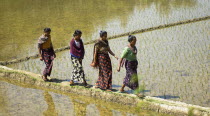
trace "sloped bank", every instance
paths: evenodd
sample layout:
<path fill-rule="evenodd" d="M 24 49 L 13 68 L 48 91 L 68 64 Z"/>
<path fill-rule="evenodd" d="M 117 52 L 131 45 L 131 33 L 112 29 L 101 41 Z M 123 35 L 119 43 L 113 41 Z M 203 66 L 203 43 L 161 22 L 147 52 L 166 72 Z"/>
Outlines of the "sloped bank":
<path fill-rule="evenodd" d="M 157 112 L 170 114 L 180 116 L 192 115 L 199 116 L 209 116 L 210 114 L 210 108 L 208 107 L 204 107 L 178 102 L 168 100 L 147 96 L 143 99 L 141 99 L 136 96 L 132 94 L 126 94 L 114 92 L 108 92 L 97 89 L 91 88 L 87 88 L 79 86 L 70 86 L 69 87 L 68 82 L 60 82 L 62 83 L 54 82 L 45 82 L 41 79 L 41 75 L 32 73 L 30 72 L 19 70 L 15 70 L 4 66 L 0 66 L 0 78 L 7 80 L 11 80 L 16 81 L 20 83 L 24 83 L 33 85 L 50 89 L 63 91 L 65 92 L 72 93 L 80 95 L 92 97 L 100 99 L 125 105 L 134 106 L 138 107 L 140 109 L 152 110 Z"/>

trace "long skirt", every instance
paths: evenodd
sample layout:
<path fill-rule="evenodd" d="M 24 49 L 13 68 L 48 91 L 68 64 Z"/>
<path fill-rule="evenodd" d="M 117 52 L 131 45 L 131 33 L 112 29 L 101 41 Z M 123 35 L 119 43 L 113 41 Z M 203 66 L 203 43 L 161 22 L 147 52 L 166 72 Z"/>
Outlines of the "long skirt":
<path fill-rule="evenodd" d="M 137 72 L 138 61 L 129 61 L 127 60 L 125 61 L 126 75 L 124 79 L 123 84 L 125 84 L 125 85 L 133 90 L 137 89 L 139 85 L 138 83 L 138 79 Z"/>
<path fill-rule="evenodd" d="M 96 83 L 96 86 L 102 89 L 112 89 L 112 69 L 111 60 L 108 54 L 98 54 L 98 63 L 99 71 L 99 75 L 98 79 Z"/>
<path fill-rule="evenodd" d="M 71 59 L 73 67 L 72 75 L 71 79 L 73 80 L 77 80 L 78 81 L 83 82 L 85 78 L 85 76 L 82 64 L 83 63 L 79 60 L 80 59 L 73 56 L 71 56 Z"/>
<path fill-rule="evenodd" d="M 54 51 L 52 49 L 48 49 L 48 50 L 43 49 L 42 51 L 42 55 L 44 62 L 46 65 L 43 72 L 43 75 L 46 77 L 51 75 L 52 68 L 53 64 L 54 56 Z"/>

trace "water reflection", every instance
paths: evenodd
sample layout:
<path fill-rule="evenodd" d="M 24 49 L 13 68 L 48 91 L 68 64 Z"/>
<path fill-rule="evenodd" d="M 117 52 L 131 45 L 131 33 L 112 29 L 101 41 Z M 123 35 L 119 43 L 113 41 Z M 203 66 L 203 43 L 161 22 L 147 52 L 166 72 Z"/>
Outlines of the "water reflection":
<path fill-rule="evenodd" d="M 55 116 L 59 115 L 64 116 L 98 116 L 104 116 L 116 114 L 116 113 L 120 114 L 127 114 L 144 115 L 167 116 L 164 114 L 160 114 L 148 111 L 142 110 L 140 112 L 136 112 L 134 107 L 123 106 L 119 104 L 108 102 L 102 101 L 104 100 L 95 99 L 88 97 L 86 97 L 64 93 L 57 91 L 46 90 L 46 89 L 34 87 L 30 85 L 22 84 L 10 81 L 10 83 L 9 84 L 7 80 L 1 80 L 0 82 L 0 86 L 4 88 L 4 90 L 0 92 L 0 96 L 4 95 L 4 98 L 8 99 L 6 101 L 5 108 L 0 108 L 1 113 L 7 112 L 6 115 L 19 115 L 23 116 L 28 115 L 34 115 Z M 0 101 L 2 101 L 1 97 Z M 12 84 L 17 84 L 15 85 Z"/>
<path fill-rule="evenodd" d="M 5 97 L 4 93 L 4 89 L 7 89 L 5 87 L 0 84 L 0 115 L 3 116 L 7 116 L 8 115 L 7 104 L 8 99 Z"/>
<path fill-rule="evenodd" d="M 74 99 L 73 101 L 74 107 L 74 111 L 76 116 L 85 116 L 86 115 L 86 111 L 87 103 L 84 102 L 77 99 Z"/>
<path fill-rule="evenodd" d="M 24 89 L 21 87 L 16 86 L 9 83 L 0 81 L 0 85 L 2 89 L 0 91 L 0 96 L 3 96 L 3 98 L 0 98 L 2 101 L 2 99 L 5 100 L 4 103 L 4 108 L 2 113 L 6 112 L 5 113 L 5 116 L 22 116 L 29 115 L 34 116 L 34 115 L 38 116 L 42 115 L 42 111 L 43 113 L 47 108 L 47 106 L 44 101 L 42 91 L 33 89 L 26 88 Z"/>
<path fill-rule="evenodd" d="M 52 96 L 47 92 L 49 91 L 45 91 L 44 94 L 44 99 L 46 102 L 48 106 L 47 110 L 43 112 L 43 115 L 46 116 L 58 116 L 58 114 L 55 108 L 55 104 L 54 104 Z"/>
<path fill-rule="evenodd" d="M 168 17 L 170 13 L 175 11 L 180 8 L 188 8 L 193 7 L 197 4 L 197 0 L 175 0 L 171 1 L 167 0 L 145 0 L 147 1 L 143 0 L 140 0 L 140 4 L 143 8 L 147 9 L 146 8 L 153 6 L 151 5 L 155 5 L 156 10 L 160 15 L 164 17 L 164 16 Z"/>
<path fill-rule="evenodd" d="M 95 104 L 89 104 L 86 108 L 86 113 L 87 111 L 86 116 L 99 116 L 100 114 L 100 113 Z"/>
<path fill-rule="evenodd" d="M 48 27 L 52 27 L 52 39 L 54 44 L 56 48 L 68 45 L 72 32 L 76 29 L 81 29 L 84 33 L 83 35 L 84 41 L 87 41 L 98 38 L 98 31 L 103 29 L 108 31 L 110 35 L 112 35 L 144 28 L 155 26 L 162 24 L 174 22 L 182 20 L 190 19 L 204 16 L 209 15 L 208 9 L 209 1 L 203 0 L 175 0 L 171 1 L 165 0 L 131 0 L 133 1 L 107 0 L 106 1 L 98 0 L 89 1 L 83 0 L 71 0 L 71 3 L 67 0 L 60 0 L 59 2 L 55 0 L 47 0 L 43 1 L 39 0 L 32 0 L 28 1 L 22 0 L 15 1 L 11 0 L 1 0 L 0 3 L 0 23 L 1 27 L 0 38 L 0 45 L 1 49 L 0 60 L 6 60 L 18 58 L 30 55 L 37 53 L 36 46 L 37 39 L 41 34 L 43 28 Z"/>

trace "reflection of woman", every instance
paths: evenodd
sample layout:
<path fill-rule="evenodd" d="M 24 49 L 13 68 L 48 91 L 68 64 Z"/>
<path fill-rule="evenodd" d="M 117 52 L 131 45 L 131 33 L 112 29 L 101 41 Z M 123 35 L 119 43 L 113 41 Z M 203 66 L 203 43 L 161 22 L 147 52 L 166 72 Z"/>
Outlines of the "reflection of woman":
<path fill-rule="evenodd" d="M 119 90 L 122 92 L 124 91 L 124 87 L 126 86 L 132 89 L 133 90 L 137 89 L 139 85 L 138 82 L 137 71 L 137 67 L 138 63 L 136 55 L 137 55 L 137 49 L 135 45 L 136 43 L 136 37 L 132 35 L 131 34 L 128 38 L 129 45 L 126 47 L 125 47 L 121 56 L 120 63 L 118 70 L 119 73 L 121 67 L 125 60 L 126 75 L 124 79 L 122 88 Z"/>
<path fill-rule="evenodd" d="M 109 108 L 111 107 L 104 106 L 104 104 L 97 104 L 97 107 L 99 111 L 100 116 L 112 116 L 113 114 L 113 109 Z"/>
<path fill-rule="evenodd" d="M 98 79 L 96 83 L 96 88 L 104 89 L 105 90 L 110 91 L 112 88 L 112 69 L 111 60 L 108 53 L 109 53 L 115 57 L 117 59 L 118 59 L 115 55 L 111 50 L 107 39 L 107 32 L 105 31 L 101 31 L 100 34 L 100 39 L 95 43 L 94 48 L 94 56 L 93 61 L 91 65 L 91 66 L 96 67 L 98 66 L 99 68 L 99 75 Z"/>
<path fill-rule="evenodd" d="M 75 101 L 77 100 L 72 100 L 72 101 L 74 105 L 74 112 L 75 116 L 85 116 L 86 114 L 86 110 L 87 104 L 85 103 L 81 103 L 79 100 Z"/>
<path fill-rule="evenodd" d="M 44 81 L 48 81 L 47 75 L 48 76 L 52 75 L 51 74 L 51 72 L 53 64 L 53 59 L 56 57 L 53 47 L 51 40 L 51 34 L 50 36 L 51 29 L 49 28 L 45 28 L 44 30 L 44 34 L 40 36 L 39 40 L 38 41 L 38 46 L 40 58 L 41 61 L 45 60 L 44 61 L 46 65 L 45 69 L 44 69 L 42 77 Z"/>
<path fill-rule="evenodd" d="M 56 111 L 52 96 L 47 92 L 49 91 L 45 91 L 44 94 L 45 101 L 47 102 L 48 108 L 47 110 L 42 113 L 46 116 L 57 116 L 58 114 Z"/>

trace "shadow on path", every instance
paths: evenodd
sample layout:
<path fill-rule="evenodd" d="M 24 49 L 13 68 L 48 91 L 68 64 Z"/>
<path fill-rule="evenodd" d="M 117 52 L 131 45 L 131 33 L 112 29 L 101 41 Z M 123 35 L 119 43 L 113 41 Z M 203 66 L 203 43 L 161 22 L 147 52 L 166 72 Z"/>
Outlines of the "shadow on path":
<path fill-rule="evenodd" d="M 162 96 L 152 96 L 154 97 L 166 99 L 170 99 L 181 98 L 178 96 L 174 96 L 168 95 L 164 95 Z"/>
<path fill-rule="evenodd" d="M 52 80 L 51 78 L 49 82 L 62 83 L 60 82 L 69 81 L 67 79 L 63 80 L 62 79 L 52 78 Z"/>

